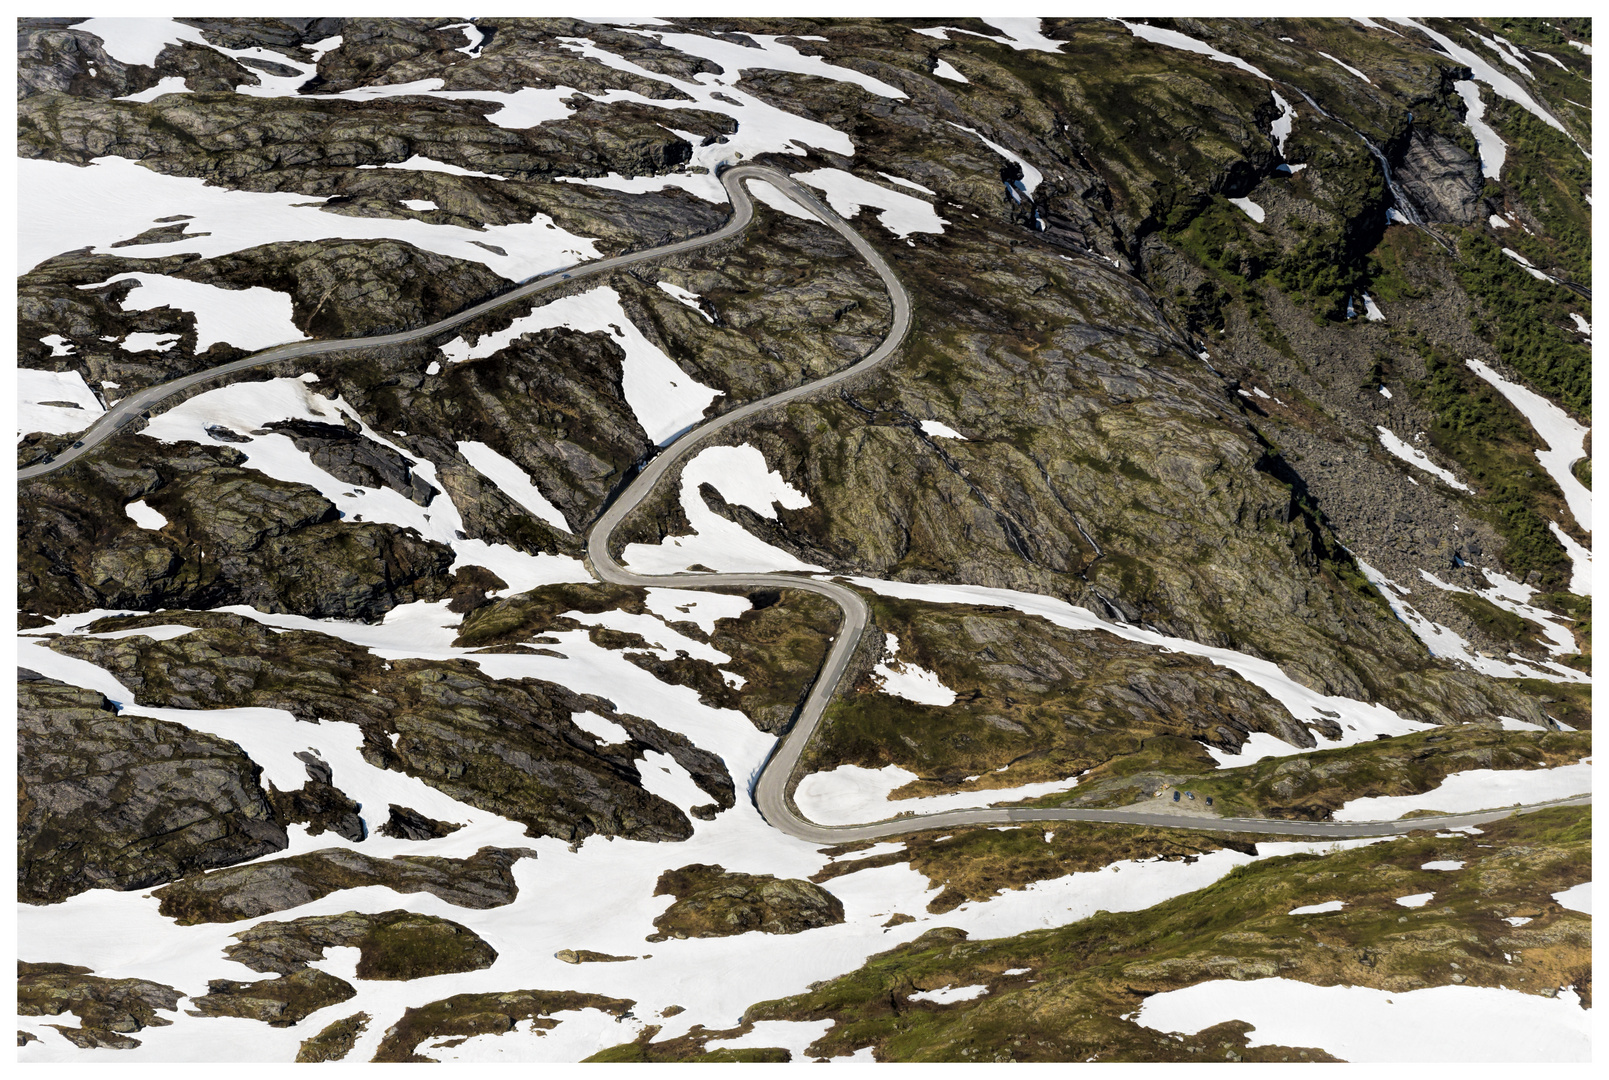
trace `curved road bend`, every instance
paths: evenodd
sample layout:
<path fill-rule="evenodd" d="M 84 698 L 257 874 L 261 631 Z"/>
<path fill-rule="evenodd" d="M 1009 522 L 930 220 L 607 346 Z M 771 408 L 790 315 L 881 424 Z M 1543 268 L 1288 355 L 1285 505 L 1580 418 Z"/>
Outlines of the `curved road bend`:
<path fill-rule="evenodd" d="M 754 801 L 765 820 L 781 831 L 811 843 L 831 844 L 880 839 L 936 828 L 1055 821 L 1081 821 L 1331 839 L 1400 835 L 1416 829 L 1456 828 L 1498 820 L 1510 814 L 1553 806 L 1590 804 L 1591 795 L 1524 807 L 1385 822 L 1320 822 L 1211 817 L 1128 809 L 993 807 L 896 817 L 875 823 L 830 827 L 804 820 L 787 802 L 787 784 L 845 672 L 869 618 L 869 608 L 857 593 L 838 582 L 788 573 L 687 573 L 643 576 L 621 567 L 609 552 L 609 536 L 679 460 L 705 439 L 764 410 L 813 394 L 883 363 L 900 346 L 911 325 L 910 297 L 884 259 L 856 230 L 785 173 L 767 166 L 741 165 L 724 170 L 720 179 L 734 207 L 731 219 L 714 233 L 557 271 L 442 320 L 414 330 L 362 338 L 290 343 L 134 393 L 115 404 L 85 433 L 80 442 L 51 461 L 18 470 L 18 480 L 48 475 L 86 454 L 146 410 L 179 393 L 226 376 L 280 361 L 418 341 L 439 334 L 494 310 L 558 286 L 634 264 L 705 247 L 740 234 L 753 219 L 753 203 L 742 182 L 766 180 L 842 236 L 881 277 L 892 303 L 891 329 L 877 348 L 858 362 L 831 375 L 749 403 L 691 429 L 653 458 L 600 517 L 587 536 L 587 557 L 597 575 L 607 582 L 631 586 L 771 588 L 780 586 L 814 592 L 834 601 L 845 619 L 794 726 L 779 743 L 755 784 Z"/>

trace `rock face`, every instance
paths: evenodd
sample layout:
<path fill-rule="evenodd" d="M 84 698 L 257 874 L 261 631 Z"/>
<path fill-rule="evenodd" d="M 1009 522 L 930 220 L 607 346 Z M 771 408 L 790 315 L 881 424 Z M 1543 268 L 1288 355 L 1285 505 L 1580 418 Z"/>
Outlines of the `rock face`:
<path fill-rule="evenodd" d="M 337 508 L 311 487 L 277 480 L 241 466 L 242 455 L 229 446 L 204 448 L 185 443 L 160 457 L 149 457 L 132 448 L 110 450 L 64 472 L 24 484 L 19 493 L 20 596 L 25 608 L 47 616 L 94 607 L 146 610 L 237 604 L 324 618 L 374 619 L 399 603 L 440 598 L 451 586 L 452 551 L 392 525 L 341 522 Z M 142 528 L 129 519 L 122 507 L 142 498 L 169 521 L 160 531 Z"/>
<path fill-rule="evenodd" d="M 237 921 L 300 906 L 340 889 L 382 885 L 401 893 L 427 892 L 455 906 L 481 909 L 510 904 L 519 893 L 511 868 L 520 857 L 534 857 L 530 851 L 486 848 L 463 860 L 429 856 L 402 856 L 391 859 L 378 859 L 345 849 L 330 849 L 188 877 L 156 890 L 162 914 L 184 924 Z"/>
<path fill-rule="evenodd" d="M 808 881 L 727 871 L 719 866 L 695 864 L 661 874 L 653 895 L 673 895 L 676 901 L 654 923 L 659 932 L 649 938 L 650 942 L 671 938 L 731 936 L 756 931 L 772 934 L 792 934 L 845 921 L 843 904 L 828 891 Z"/>
<path fill-rule="evenodd" d="M 1468 224 L 1486 215 L 1482 193 L 1483 182 L 1479 160 L 1455 143 L 1441 135 L 1416 129 L 1413 133 L 1396 172 L 1397 179 L 1430 221 Z"/>
<path fill-rule="evenodd" d="M 297 1063 L 312 1063 L 343 1060 L 353 1047 L 357 1039 L 366 1029 L 372 1018 L 366 1013 L 360 1012 L 333 1022 L 316 1035 L 302 1042 L 296 1057 Z"/>
<path fill-rule="evenodd" d="M 164 721 L 120 715 L 102 695 L 49 680 L 31 678 L 18 683 L 19 897 L 30 903 L 54 902 L 90 888 L 137 889 L 284 849 L 288 839 L 258 781 L 259 769 L 232 743 Z"/>
<path fill-rule="evenodd" d="M 65 964 L 18 962 L 17 1013 L 26 1016 L 56 1016 L 70 1012 L 81 1020 L 80 1028 L 53 1025 L 62 1035 L 82 1048 L 130 1049 L 141 1044 L 129 1034 L 150 1026 L 167 1026 L 173 1021 L 158 1015 L 158 1011 L 175 1011 L 182 993 L 172 987 L 140 979 L 111 979 L 93 975 L 90 968 Z"/>
<path fill-rule="evenodd" d="M 476 1035 L 498 1035 L 513 1031 L 517 1023 L 528 1022 L 528 1029 L 550 1030 L 559 1023 L 550 1016 L 561 1011 L 596 1009 L 621 1019 L 635 1002 L 592 994 L 527 990 L 517 990 L 504 993 L 462 994 L 408 1010 L 387 1031 L 373 1059 L 377 1062 L 421 1062 L 435 1060 L 415 1052 L 427 1040 L 443 1038 L 461 1039 Z"/>
<path fill-rule="evenodd" d="M 323 958 L 327 947 L 355 947 L 362 950 L 355 975 L 366 980 L 405 980 L 488 968 L 498 953 L 470 929 L 452 921 L 399 909 L 369 915 L 351 911 L 341 915 L 308 917 L 286 922 L 262 922 L 235 936 L 241 943 L 225 949 L 227 957 L 256 971 L 290 975 Z"/>
<path fill-rule="evenodd" d="M 364 755 L 371 764 L 408 773 L 460 800 L 524 823 L 532 836 L 551 835 L 574 841 L 596 833 L 650 840 L 684 839 L 692 829 L 682 810 L 645 790 L 635 760 L 648 749 L 671 755 L 722 810 L 735 804 L 734 784 L 721 759 L 682 736 L 551 683 L 534 680 L 492 680 L 468 660 L 383 662 L 364 649 L 325 635 L 303 631 L 277 632 L 242 616 L 176 617 L 214 624 L 162 642 L 146 637 L 58 640 L 56 647 L 109 669 L 145 703 L 184 708 L 255 706 L 284 708 L 302 720 L 341 719 L 364 729 Z M 616 720 L 632 734 L 630 744 L 606 747 L 576 726 L 572 715 L 589 709 Z M 214 666 L 229 656 L 230 677 L 220 678 Z"/>
<path fill-rule="evenodd" d="M 382 834 L 397 839 L 423 841 L 447 835 L 460 829 L 462 825 L 444 822 L 429 818 L 409 808 L 390 803 L 388 821 L 377 830 Z"/>
<path fill-rule="evenodd" d="M 304 967 L 279 978 L 252 982 L 225 980 L 209 980 L 207 994 L 193 999 L 192 1015 L 212 1017 L 228 1016 L 260 1021 L 275 1027 L 291 1027 L 312 1013 L 355 996 L 356 992 L 347 982 L 316 969 Z"/>

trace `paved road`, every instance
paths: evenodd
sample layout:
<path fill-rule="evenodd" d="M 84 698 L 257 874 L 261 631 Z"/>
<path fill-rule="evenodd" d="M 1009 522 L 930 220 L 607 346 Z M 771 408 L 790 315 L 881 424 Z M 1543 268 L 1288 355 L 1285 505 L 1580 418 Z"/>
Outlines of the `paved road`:
<path fill-rule="evenodd" d="M 892 324 L 882 343 L 863 359 L 829 376 L 744 405 L 689 430 L 647 464 L 595 523 L 587 538 L 587 559 L 604 581 L 633 586 L 792 588 L 824 595 L 840 607 L 845 619 L 797 720 L 777 746 L 755 785 L 754 800 L 766 821 L 786 834 L 815 843 L 832 844 L 886 838 L 929 829 L 1033 822 L 1084 821 L 1331 839 L 1396 835 L 1419 829 L 1476 825 L 1549 805 L 1588 805 L 1590 794 L 1553 803 L 1406 821 L 1341 823 L 1212 817 L 1134 810 L 987 807 L 922 815 L 907 814 L 880 822 L 848 826 L 824 826 L 802 818 L 786 799 L 789 781 L 847 668 L 870 616 L 866 603 L 855 591 L 834 581 L 790 573 L 692 573 L 642 576 L 621 566 L 608 551 L 611 533 L 649 494 L 670 469 L 711 436 L 762 411 L 811 395 L 881 364 L 897 350 L 910 328 L 910 297 L 882 256 L 853 228 L 785 173 L 764 166 L 742 165 L 725 170 L 720 177 L 734 208 L 730 221 L 715 232 L 652 249 L 621 255 L 549 274 L 446 319 L 415 330 L 364 338 L 286 344 L 221 366 L 142 390 L 118 402 L 71 448 L 52 461 L 18 471 L 19 480 L 50 474 L 89 452 L 143 412 L 189 388 L 278 361 L 412 342 L 432 337 L 486 313 L 551 288 L 633 264 L 703 247 L 740 234 L 753 219 L 753 203 L 743 183 L 750 180 L 766 180 L 840 234 L 881 277 L 892 303 Z"/>

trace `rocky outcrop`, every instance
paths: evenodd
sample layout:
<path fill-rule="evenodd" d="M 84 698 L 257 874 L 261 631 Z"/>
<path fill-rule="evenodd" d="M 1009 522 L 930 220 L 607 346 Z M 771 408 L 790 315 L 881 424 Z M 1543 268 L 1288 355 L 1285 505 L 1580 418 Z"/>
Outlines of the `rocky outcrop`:
<path fill-rule="evenodd" d="M 407 807 L 390 804 L 388 820 L 377 830 L 380 834 L 394 838 L 421 841 L 438 838 L 453 833 L 464 826 L 459 824 L 437 821 Z"/>
<path fill-rule="evenodd" d="M 346 849 L 328 849 L 184 878 L 155 891 L 162 914 L 184 925 L 208 922 L 231 922 L 301 906 L 340 889 L 382 885 L 400 893 L 427 892 L 455 906 L 481 909 L 511 904 L 519 892 L 511 868 L 522 857 L 535 857 L 529 850 L 484 848 L 466 860 L 414 855 L 380 860 Z"/>
<path fill-rule="evenodd" d="M 367 1013 L 361 1012 L 330 1023 L 316 1035 L 301 1042 L 295 1061 L 299 1063 L 312 1063 L 343 1060 L 353 1047 L 357 1039 L 367 1028 L 372 1018 Z"/>
<path fill-rule="evenodd" d="M 159 1011 L 175 1011 L 182 993 L 172 987 L 141 979 L 114 979 L 93 975 L 91 968 L 57 963 L 32 963 L 18 960 L 17 1011 L 22 1016 L 58 1016 L 70 1012 L 82 1022 L 77 1028 L 51 1024 L 68 1040 L 83 1048 L 131 1049 L 141 1043 L 130 1035 L 146 1027 L 171 1025 L 172 1020 L 158 1015 Z"/>
<path fill-rule="evenodd" d="M 356 992 L 348 982 L 314 968 L 305 967 L 278 978 L 251 982 L 227 980 L 210 980 L 207 995 L 192 999 L 191 1015 L 207 1017 L 234 1017 L 260 1021 L 275 1027 L 292 1027 L 311 1013 L 354 997 Z"/>
<path fill-rule="evenodd" d="M 1483 182 L 1479 160 L 1454 142 L 1436 133 L 1415 128 L 1395 172 L 1396 178 L 1429 221 L 1468 224 L 1488 215 L 1482 194 Z"/>
<path fill-rule="evenodd" d="M 185 708 L 256 706 L 286 709 L 302 720 L 341 719 L 364 729 L 364 757 L 375 766 L 405 772 L 462 801 L 526 824 L 529 833 L 578 840 L 596 833 L 646 840 L 685 839 L 692 827 L 680 809 L 644 789 L 636 760 L 648 749 L 671 755 L 722 810 L 735 804 L 734 784 L 721 758 L 648 721 L 617 713 L 610 704 L 538 679 L 495 681 L 469 660 L 383 662 L 365 649 L 315 632 L 272 630 L 252 620 L 233 616 L 209 616 L 214 625 L 163 642 L 140 636 L 116 639 L 60 638 L 55 647 L 114 671 L 143 703 Z M 572 715 L 589 709 L 616 720 L 632 734 L 630 743 L 607 747 L 575 725 Z M 215 665 L 228 656 L 231 675 L 220 679 Z"/>
<path fill-rule="evenodd" d="M 845 921 L 843 904 L 828 891 L 808 881 L 727 871 L 719 866 L 695 864 L 662 873 L 653 895 L 673 895 L 676 901 L 653 923 L 658 932 L 647 940 L 658 941 L 673 938 L 730 936 L 756 931 L 772 934 L 792 934 Z"/>
<path fill-rule="evenodd" d="M 36 677 L 18 683 L 18 772 L 19 790 L 18 893 L 26 903 L 52 903 L 90 888 L 141 889 L 195 872 L 239 862 L 283 849 L 288 839 L 258 781 L 260 770 L 235 744 L 164 721 L 120 714 L 101 694 Z"/>
<path fill-rule="evenodd" d="M 235 936 L 241 943 L 225 948 L 227 957 L 256 971 L 290 975 L 323 958 L 328 947 L 356 947 L 361 953 L 355 976 L 368 980 L 405 980 L 488 968 L 497 957 L 496 951 L 466 926 L 441 918 L 398 909 L 372 914 L 349 912 L 340 915 L 307 917 L 287 922 L 261 922 Z"/>
<path fill-rule="evenodd" d="M 518 1024 L 527 1024 L 526 1030 L 550 1030 L 560 1022 L 550 1017 L 559 1012 L 595 1009 L 621 1019 L 636 1002 L 583 993 L 528 990 L 517 990 L 503 993 L 461 994 L 405 1011 L 402 1017 L 388 1029 L 373 1059 L 377 1062 L 421 1062 L 435 1060 L 417 1053 L 417 1048 L 428 1040 L 446 1038 L 455 1042 L 475 1035 L 498 1035 L 512 1032 Z"/>
<path fill-rule="evenodd" d="M 299 751 L 294 755 L 304 763 L 309 778 L 302 788 L 291 792 L 282 792 L 270 785 L 269 797 L 278 818 L 284 825 L 305 824 L 308 836 L 317 836 L 329 830 L 355 843 L 365 839 L 368 829 L 359 814 L 361 807 L 333 785 L 333 773 L 328 764 L 309 751 Z"/>
<path fill-rule="evenodd" d="M 25 610 L 50 615 L 96 607 L 119 609 L 202 608 L 235 604 L 324 618 L 375 620 L 398 603 L 437 599 L 451 587 L 452 550 L 391 525 L 342 521 L 336 507 L 311 487 L 272 478 L 242 465 L 243 455 L 232 447 L 179 444 L 155 456 L 136 446 L 116 443 L 61 472 L 23 483 L 19 491 L 20 602 Z M 122 508 L 142 498 L 168 520 L 160 531 L 138 527 Z"/>

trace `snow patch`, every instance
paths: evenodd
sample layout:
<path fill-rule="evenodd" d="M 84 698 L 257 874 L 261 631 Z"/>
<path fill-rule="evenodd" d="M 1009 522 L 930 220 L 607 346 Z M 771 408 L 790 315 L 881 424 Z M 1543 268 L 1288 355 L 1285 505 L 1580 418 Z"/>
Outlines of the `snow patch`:
<path fill-rule="evenodd" d="M 1317 986 L 1280 977 L 1245 981 L 1213 980 L 1145 998 L 1135 1021 L 1154 1030 L 1192 1034 L 1232 1018 L 1254 1026 L 1247 1045 L 1315 1046 L 1350 1062 L 1523 1062 L 1591 1060 L 1592 1013 L 1582 1008 L 1577 994 L 1568 990 L 1551 999 L 1514 990 L 1468 986 L 1440 986 L 1401 993 L 1354 986 Z"/>
<path fill-rule="evenodd" d="M 907 662 L 901 662 L 896 659 L 899 647 L 898 637 L 889 633 L 887 637 L 887 658 L 875 665 L 874 674 L 882 678 L 881 690 L 885 693 L 925 705 L 948 707 L 956 700 L 955 692 L 943 684 L 936 673 Z"/>
<path fill-rule="evenodd" d="M 471 465 L 513 501 L 552 527 L 567 534 L 572 533 L 563 515 L 542 493 L 528 474 L 517 464 L 484 443 L 468 441 L 457 443 L 458 450 Z"/>
<path fill-rule="evenodd" d="M 18 224 L 18 270 L 23 273 L 58 253 L 85 247 L 113 255 L 110 245 L 148 230 L 154 219 L 181 214 L 189 215 L 192 232 L 179 240 L 141 246 L 141 257 L 155 258 L 192 252 L 211 258 L 278 241 L 395 239 L 428 251 L 485 266 L 508 279 L 517 281 L 600 255 L 592 240 L 573 236 L 539 213 L 529 222 L 474 229 L 450 224 L 433 224 L 416 217 L 353 217 L 321 211 L 322 202 L 294 192 L 249 192 L 209 186 L 203 179 L 160 174 L 121 157 L 99 157 L 85 167 L 37 159 L 18 160 L 18 202 L 28 209 Z M 495 247 L 508 253 L 501 256 L 480 245 Z"/>
<path fill-rule="evenodd" d="M 809 498 L 769 468 L 758 448 L 747 445 L 709 447 L 696 454 L 682 469 L 680 500 L 693 531 L 690 535 L 666 538 L 660 545 L 632 544 L 625 547 L 622 561 L 637 572 L 649 574 L 674 574 L 700 564 L 716 571 L 747 572 L 821 570 L 750 534 L 740 525 L 713 512 L 698 490 L 706 482 L 715 488 L 729 504 L 745 506 L 768 520 L 777 520 L 775 504 L 787 509 L 802 509 L 810 505 Z"/>
<path fill-rule="evenodd" d="M 20 367 L 17 371 L 17 408 L 19 437 L 36 432 L 61 435 L 78 433 L 88 428 L 104 411 L 102 403 L 77 371 L 56 372 Z M 48 402 L 63 402 L 67 405 L 43 404 Z"/>
<path fill-rule="evenodd" d="M 136 523 L 139 527 L 150 530 L 160 530 L 168 524 L 168 520 L 162 514 L 151 507 L 143 500 L 127 503 L 124 509 L 128 517 Z"/>
<path fill-rule="evenodd" d="M 1222 52 L 1205 43 L 1174 30 L 1155 27 L 1144 23 L 1133 23 L 1118 19 L 1117 21 L 1126 28 L 1136 37 L 1173 48 L 1204 55 L 1214 60 L 1232 65 L 1266 81 L 1272 81 L 1268 75 L 1240 58 Z"/>
<path fill-rule="evenodd" d="M 694 310 L 708 323 L 713 324 L 714 318 L 705 310 L 700 302 L 701 297 L 697 294 L 666 281 L 658 281 L 657 287 L 684 305 Z"/>
<path fill-rule="evenodd" d="M 909 995 L 909 1000 L 918 1001 L 926 1001 L 941 1005 L 962 1001 L 973 1000 L 989 992 L 987 985 L 971 985 L 958 987 L 949 986 L 931 991 L 920 991 Z"/>
<path fill-rule="evenodd" d="M 114 283 L 133 280 L 139 284 L 119 304 L 123 311 L 149 310 L 165 307 L 194 313 L 198 355 L 220 341 L 250 352 L 307 338 L 294 324 L 292 299 L 288 294 L 262 287 L 228 289 L 159 274 L 127 273 L 79 289 L 99 289 Z"/>
<path fill-rule="evenodd" d="M 1355 77 L 1367 83 L 1372 85 L 1372 81 L 1368 76 L 1358 69 L 1349 65 L 1330 54 L 1323 52 L 1319 52 L 1319 55 L 1331 61 L 1344 69 Z"/>
<path fill-rule="evenodd" d="M 751 601 L 746 596 L 658 587 L 647 589 L 645 605 L 650 612 L 669 623 L 683 621 L 695 623 L 706 634 L 714 634 L 716 621 L 737 618 L 753 607 Z"/>
<path fill-rule="evenodd" d="M 904 239 L 914 233 L 942 234 L 948 221 L 939 217 L 933 205 L 919 198 L 886 188 L 840 169 L 823 168 L 793 175 L 796 181 L 824 192 L 831 208 L 846 219 L 853 218 L 864 205 L 883 210 L 878 216 L 879 222 L 899 239 Z"/>
<path fill-rule="evenodd" d="M 1247 197 L 1229 199 L 1228 201 L 1239 208 L 1256 223 L 1262 223 L 1265 219 L 1265 212 L 1263 208 Z"/>
<path fill-rule="evenodd" d="M 1494 180 L 1498 179 L 1506 157 L 1506 145 L 1498 134 L 1484 119 L 1486 107 L 1481 97 L 1478 85 L 1472 80 L 1458 80 L 1452 85 L 1466 105 L 1465 123 L 1476 139 L 1483 177 Z M 1506 223 L 1494 215 L 1490 220 L 1495 227 L 1508 227 Z"/>
<path fill-rule="evenodd" d="M 1459 860 L 1433 860 L 1421 865 L 1420 870 L 1448 872 L 1460 870 L 1464 867 L 1465 863 Z"/>
<path fill-rule="evenodd" d="M 132 353 L 152 351 L 166 352 L 179 342 L 178 336 L 168 333 L 163 334 L 136 332 L 127 335 L 121 344 L 125 351 Z"/>
<path fill-rule="evenodd" d="M 1344 732 L 1341 742 L 1318 741 L 1321 749 L 1372 740 L 1377 734 L 1395 735 L 1424 730 L 1420 726 L 1401 717 L 1385 706 L 1319 693 L 1289 677 L 1274 663 L 1231 650 L 1166 635 L 1129 624 L 1110 623 L 1088 610 L 1051 597 L 1013 590 L 967 585 L 923 584 L 851 577 L 852 583 L 882 595 L 934 603 L 1006 606 L 1030 615 L 1037 615 L 1060 627 L 1081 631 L 1103 631 L 1123 639 L 1177 653 L 1199 656 L 1240 675 L 1278 700 L 1297 721 L 1337 720 Z"/>
<path fill-rule="evenodd" d="M 1272 123 L 1271 129 L 1279 154 L 1283 159 L 1286 143 L 1292 131 L 1293 123 L 1296 114 L 1293 106 L 1276 91 L 1271 91 L 1273 99 L 1281 112 Z M 1302 166 L 1291 167 L 1287 165 L 1287 170 L 1293 173 Z"/>
<path fill-rule="evenodd" d="M 149 102 L 171 93 L 188 93 L 189 91 L 183 76 L 169 76 L 161 78 L 155 85 L 142 91 L 117 98 L 116 100 L 131 101 L 143 103 Z"/>
<path fill-rule="evenodd" d="M 1591 764 L 1584 762 L 1550 769 L 1518 770 L 1472 770 L 1450 774 L 1433 790 L 1418 795 L 1373 797 L 1351 800 L 1333 813 L 1335 821 L 1395 820 L 1415 810 L 1460 813 L 1558 800 L 1591 792 Z"/>
<path fill-rule="evenodd" d="M 1072 789 L 1077 783 L 1077 778 L 1036 783 L 1008 789 L 992 789 L 897 800 L 889 798 L 890 793 L 918 779 L 916 774 L 893 764 L 875 770 L 852 764 L 844 764 L 827 771 L 808 774 L 800 782 L 794 794 L 796 804 L 807 820 L 826 825 L 853 825 L 884 820 L 905 812 L 921 814 L 978 807 L 1039 797 Z"/>
<path fill-rule="evenodd" d="M 1400 597 L 1410 593 L 1361 559 L 1357 559 L 1357 564 L 1365 577 L 1387 601 L 1393 612 L 1425 645 L 1432 656 L 1451 658 L 1491 677 L 1540 679 L 1556 682 L 1591 682 L 1588 676 L 1554 662 L 1535 665 L 1521 657 L 1511 655 L 1512 663 L 1472 651 L 1469 642 L 1454 631 L 1425 617 Z"/>
<path fill-rule="evenodd" d="M 454 164 L 439 162 L 424 156 L 416 154 L 402 162 L 377 165 L 367 164 L 357 166 L 358 169 L 390 169 L 410 171 L 437 172 L 463 177 L 484 178 L 504 182 L 508 177 L 469 169 Z"/>
<path fill-rule="evenodd" d="M 1384 426 L 1377 425 L 1377 430 L 1381 444 L 1389 453 L 1423 471 L 1440 479 L 1449 486 L 1459 491 L 1470 492 L 1470 488 L 1456 478 L 1454 474 L 1431 461 L 1423 452 L 1405 442 Z"/>
<path fill-rule="evenodd" d="M 1567 909 L 1591 915 L 1592 911 L 1591 898 L 1591 882 L 1589 881 L 1552 894 L 1553 899 Z"/>
<path fill-rule="evenodd" d="M 1432 891 L 1395 898 L 1395 903 L 1401 906 L 1409 908 L 1417 908 L 1422 907 L 1432 900 L 1435 895 Z"/>
<path fill-rule="evenodd" d="M 919 425 L 924 434 L 929 436 L 967 441 L 965 437 L 950 427 L 936 420 L 924 420 Z"/>
<path fill-rule="evenodd" d="M 988 139 L 972 128 L 946 120 L 951 126 L 971 134 L 982 142 L 998 155 L 1021 166 L 1024 174 L 1022 184 L 1030 197 L 1043 180 L 1043 174 L 1019 155 L 1003 146 Z"/>
<path fill-rule="evenodd" d="M 443 354 L 454 363 L 488 357 L 522 336 L 543 329 L 563 327 L 587 333 L 606 333 L 625 352 L 622 381 L 624 396 L 648 437 L 661 446 L 701 419 L 710 402 L 722 393 L 692 379 L 642 333 L 626 314 L 617 290 L 604 286 L 554 300 L 517 319 L 504 330 L 482 336 L 473 347 L 459 337 L 441 347 Z"/>
<path fill-rule="evenodd" d="M 1287 915 L 1325 914 L 1341 911 L 1345 906 L 1345 901 L 1336 900 L 1298 907 L 1290 910 Z"/>
<path fill-rule="evenodd" d="M 1549 448 L 1545 451 L 1537 451 L 1535 455 L 1563 493 L 1572 515 L 1581 529 L 1590 532 L 1592 525 L 1592 494 L 1569 470 L 1574 462 L 1585 456 L 1585 441 L 1590 429 L 1575 421 L 1564 410 L 1528 388 L 1503 378 L 1482 361 L 1470 359 L 1465 362 L 1469 368 L 1496 388 L 1526 419 Z"/>
<path fill-rule="evenodd" d="M 966 83 L 970 81 L 951 64 L 945 60 L 941 59 L 936 61 L 933 75 L 961 83 Z"/>
<path fill-rule="evenodd" d="M 1572 563 L 1571 592 L 1581 596 L 1592 596 L 1592 552 L 1577 542 L 1555 522 L 1549 521 L 1550 531 L 1565 549 Z"/>
<path fill-rule="evenodd" d="M 1516 103 L 1550 126 L 1574 141 L 1562 124 L 1538 104 L 1522 86 L 1509 76 L 1496 69 L 1480 55 L 1411 18 L 1390 17 L 1391 21 L 1414 28 L 1441 46 L 1448 55 L 1469 67 L 1477 80 L 1485 83 L 1501 96 Z"/>

